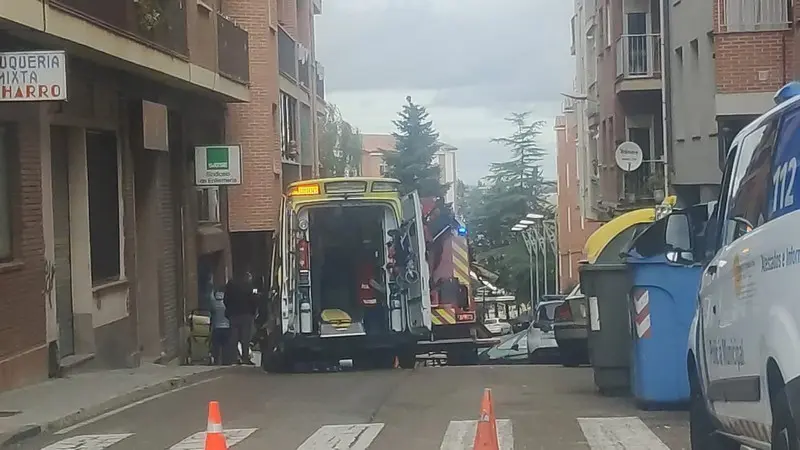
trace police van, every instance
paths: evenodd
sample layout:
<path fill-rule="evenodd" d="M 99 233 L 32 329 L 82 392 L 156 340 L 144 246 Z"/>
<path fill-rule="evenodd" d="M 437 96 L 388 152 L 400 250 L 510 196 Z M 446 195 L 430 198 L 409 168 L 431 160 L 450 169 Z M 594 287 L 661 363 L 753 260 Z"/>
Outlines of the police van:
<path fill-rule="evenodd" d="M 800 84 L 791 83 L 775 95 L 777 106 L 744 128 L 733 141 L 727 155 L 719 200 L 701 239 L 697 232 L 679 233 L 674 231 L 692 228 L 691 217 L 678 212 L 668 218 L 667 230 L 668 255 L 673 261 L 704 266 L 698 297 L 697 311 L 690 332 L 687 356 L 687 367 L 692 393 L 690 417 L 692 450 L 739 450 L 741 445 L 759 449 L 800 450 L 799 428 L 800 410 L 800 210 L 800 182 L 798 178 L 798 160 L 800 156 Z M 683 234 L 693 237 L 684 241 L 675 237 Z"/>

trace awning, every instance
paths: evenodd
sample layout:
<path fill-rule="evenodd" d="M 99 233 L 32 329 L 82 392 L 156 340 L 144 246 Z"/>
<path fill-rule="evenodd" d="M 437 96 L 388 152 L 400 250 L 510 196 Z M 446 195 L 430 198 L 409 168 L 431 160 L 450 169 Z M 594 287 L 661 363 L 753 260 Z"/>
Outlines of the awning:
<path fill-rule="evenodd" d="M 631 211 L 615 218 L 605 224 L 596 230 L 587 240 L 584 249 L 586 255 L 589 263 L 594 263 L 596 259 L 613 238 L 629 228 L 638 224 L 645 224 L 655 222 L 655 208 L 644 208 L 637 210 Z"/>

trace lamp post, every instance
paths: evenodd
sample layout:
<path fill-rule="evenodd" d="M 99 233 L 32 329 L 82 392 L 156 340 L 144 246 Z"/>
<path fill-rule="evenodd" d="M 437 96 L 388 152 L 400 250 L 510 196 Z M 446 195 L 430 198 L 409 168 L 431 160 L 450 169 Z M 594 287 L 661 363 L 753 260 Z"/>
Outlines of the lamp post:
<path fill-rule="evenodd" d="M 529 255 L 529 273 L 531 304 L 531 311 L 533 311 L 540 295 L 539 270 L 539 246 L 538 231 L 535 226 L 531 227 L 537 223 L 535 222 L 544 218 L 541 214 L 530 213 L 511 228 L 512 231 L 521 233 Z M 534 297 L 534 275 L 536 284 Z"/>

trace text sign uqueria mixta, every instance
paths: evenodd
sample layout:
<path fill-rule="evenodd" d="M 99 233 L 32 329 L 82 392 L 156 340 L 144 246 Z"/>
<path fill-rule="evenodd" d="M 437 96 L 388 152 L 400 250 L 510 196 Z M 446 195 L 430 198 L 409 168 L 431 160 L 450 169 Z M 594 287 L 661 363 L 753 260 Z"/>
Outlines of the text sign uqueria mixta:
<path fill-rule="evenodd" d="M 66 53 L 62 51 L 25 51 L 21 52 L 0 52 L 0 101 L 6 102 L 39 101 L 60 101 L 67 100 L 67 86 Z"/>

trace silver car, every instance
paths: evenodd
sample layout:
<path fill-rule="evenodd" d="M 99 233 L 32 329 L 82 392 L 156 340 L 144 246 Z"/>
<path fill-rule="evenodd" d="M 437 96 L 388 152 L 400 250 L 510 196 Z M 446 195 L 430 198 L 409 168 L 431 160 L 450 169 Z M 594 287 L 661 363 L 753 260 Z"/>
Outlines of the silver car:
<path fill-rule="evenodd" d="M 534 321 L 527 331 L 527 341 L 528 359 L 530 363 L 551 364 L 556 364 L 560 363 L 560 354 L 558 345 L 552 328 L 556 308 L 565 302 L 562 300 L 555 300 L 551 301 L 542 301 L 537 305 L 535 317 Z"/>
<path fill-rule="evenodd" d="M 511 324 L 498 318 L 489 318 L 485 319 L 483 323 L 487 330 L 494 335 L 505 335 L 512 334 L 513 330 Z"/>

